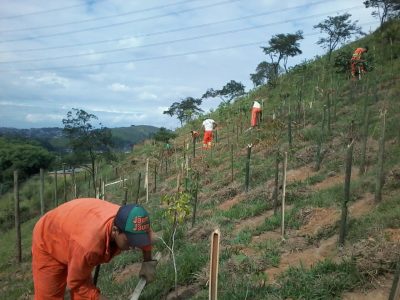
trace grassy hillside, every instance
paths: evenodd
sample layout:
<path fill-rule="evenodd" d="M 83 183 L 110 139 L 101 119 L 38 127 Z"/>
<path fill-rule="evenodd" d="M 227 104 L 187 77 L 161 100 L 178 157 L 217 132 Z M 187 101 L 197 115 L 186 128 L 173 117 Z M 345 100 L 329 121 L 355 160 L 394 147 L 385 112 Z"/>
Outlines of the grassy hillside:
<path fill-rule="evenodd" d="M 161 241 L 155 245 L 155 251 L 162 251 L 163 257 L 159 265 L 157 281 L 145 288 L 140 299 L 208 299 L 209 241 L 211 232 L 218 227 L 221 233 L 218 298 L 223 300 L 244 299 L 387 299 L 390 289 L 396 264 L 399 260 L 400 224 L 400 108 L 398 104 L 400 93 L 399 70 L 400 32 L 389 26 L 400 26 L 395 23 L 342 49 L 346 51 L 368 44 L 375 68 L 360 81 L 351 81 L 346 74 L 337 73 L 324 57 L 302 64 L 281 77 L 275 87 L 263 86 L 253 90 L 230 105 L 213 112 L 210 116 L 219 123 L 216 145 L 211 151 L 201 151 L 201 140 L 196 145 L 196 157 L 192 157 L 192 146 L 189 133 L 192 128 L 199 128 L 201 121 L 197 120 L 177 130 L 178 136 L 173 142 L 173 151 L 164 151 L 163 146 L 146 143 L 137 146 L 128 158 L 120 161 L 116 169 L 108 166 L 103 169 L 103 176 L 113 180 L 121 176 L 128 178 L 127 184 L 129 200 L 133 202 L 136 198 L 138 173 L 144 174 L 146 158 L 150 159 L 150 198 L 146 203 L 144 190 L 139 191 L 139 201 L 151 211 L 153 230 L 168 243 L 171 237 L 171 228 L 165 216 L 168 207 L 161 203 L 162 196 L 176 194 L 178 182 L 181 190 L 193 190 L 199 173 L 196 221 L 192 227 L 192 210 L 185 222 L 177 228 L 175 249 L 178 274 L 178 290 L 174 292 L 174 273 L 171 256 Z M 15 264 L 13 231 L 4 232 L 1 239 L 0 278 L 0 299 L 28 299 L 32 294 L 29 248 L 34 219 L 23 224 L 23 264 Z M 99 287 L 110 299 L 128 299 L 138 281 L 137 274 L 141 253 L 123 253 L 100 270 Z M 350 138 L 354 145 L 346 239 L 344 246 L 338 246 L 341 210 L 344 194 L 346 157 Z M 283 185 L 282 159 L 284 152 L 288 154 L 285 216 L 286 232 L 283 240 L 280 232 L 282 188 L 278 190 L 277 210 L 274 214 L 274 184 L 277 153 L 279 164 L 278 187 Z M 255 99 L 264 100 L 263 119 L 260 128 L 247 130 L 250 125 L 249 109 Z M 385 146 L 383 170 L 384 176 L 381 202 L 375 201 L 377 181 L 379 144 L 382 138 Z M 124 191 L 120 186 L 114 186 L 106 192 L 106 199 L 119 203 L 123 200 Z M 249 191 L 245 191 L 246 156 L 251 144 Z M 33 195 L 30 200 L 22 199 L 25 206 L 38 205 L 38 198 Z M 365 148 L 365 173 L 359 172 Z M 383 115 L 386 111 L 386 130 L 383 136 Z M 157 168 L 157 187 L 154 193 L 154 172 Z M 185 157 L 190 157 L 188 170 L 182 170 L 186 161 Z M 12 199 L 2 197 L 0 202 L 12 203 Z M 368 138 L 364 148 L 363 139 L 366 131 Z M 33 190 L 36 183 L 31 181 L 29 190 Z M 390 32 L 392 43 L 387 42 Z"/>

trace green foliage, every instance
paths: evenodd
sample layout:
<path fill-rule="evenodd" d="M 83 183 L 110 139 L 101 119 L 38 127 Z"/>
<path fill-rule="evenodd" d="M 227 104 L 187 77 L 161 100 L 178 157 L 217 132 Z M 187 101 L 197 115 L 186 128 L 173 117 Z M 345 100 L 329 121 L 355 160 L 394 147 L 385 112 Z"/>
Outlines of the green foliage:
<path fill-rule="evenodd" d="M 283 62 L 283 67 L 287 73 L 287 62 L 289 57 L 293 57 L 297 55 L 302 53 L 299 47 L 300 46 L 299 41 L 303 39 L 303 32 L 300 30 L 293 34 L 281 34 L 275 35 L 268 41 L 269 47 L 261 47 L 266 55 L 269 55 L 273 66 L 276 66 L 274 71 L 277 78 L 278 74 L 278 69 L 282 60 Z"/>
<path fill-rule="evenodd" d="M 153 139 L 156 141 L 167 143 L 169 143 L 169 140 L 177 137 L 177 134 L 163 127 L 161 127 L 158 132 L 157 132 L 153 135 Z"/>
<path fill-rule="evenodd" d="M 277 78 L 276 75 L 275 70 L 279 67 L 275 64 L 264 61 L 260 63 L 259 63 L 254 74 L 250 74 L 250 78 L 252 81 L 255 87 L 267 83 L 272 86 L 275 86 Z"/>
<path fill-rule="evenodd" d="M 172 224 L 182 224 L 186 217 L 190 215 L 190 204 L 191 194 L 184 192 L 178 192 L 178 193 L 163 195 L 161 201 L 163 203 L 167 205 L 165 212 L 165 216 L 168 221 Z"/>
<path fill-rule="evenodd" d="M 23 180 L 32 175 L 38 173 L 40 168 L 48 168 L 55 158 L 53 154 L 49 153 L 47 150 L 40 146 L 22 142 L 17 140 L 12 140 L 0 137 L 0 180 L 5 186 L 1 189 L 6 190 L 12 185 L 13 179 L 13 171 L 18 169 L 18 174 L 19 180 Z"/>
<path fill-rule="evenodd" d="M 202 111 L 203 113 L 203 110 L 199 107 L 202 103 L 202 99 L 196 99 L 192 97 L 187 97 L 180 102 L 175 102 L 167 109 L 169 110 L 164 111 L 163 114 L 167 114 L 171 116 L 171 117 L 175 115 L 177 117 L 181 124 L 182 127 L 183 123 L 188 122 L 192 120 L 197 116 L 199 116 Z"/>
<path fill-rule="evenodd" d="M 244 95 L 245 91 L 245 87 L 242 83 L 232 80 L 226 84 L 223 88 L 219 90 L 209 89 L 203 94 L 202 99 L 220 97 L 221 100 L 225 103 L 230 103 L 230 101 L 237 97 Z"/>
<path fill-rule="evenodd" d="M 367 0 L 363 2 L 366 8 L 370 8 L 371 7 L 377 9 L 371 13 L 371 15 L 377 18 L 379 18 L 381 26 L 385 21 L 386 21 L 391 18 L 399 17 L 400 13 L 400 4 L 398 0 Z"/>
<path fill-rule="evenodd" d="M 351 14 L 345 13 L 345 14 L 332 17 L 328 16 L 324 21 L 314 26 L 315 29 L 319 29 L 321 33 L 327 34 L 327 37 L 323 37 L 318 40 L 317 44 L 322 45 L 323 48 L 328 50 L 328 55 L 329 61 L 331 58 L 331 54 L 334 49 L 339 45 L 344 43 L 351 38 L 352 35 L 357 34 L 362 34 L 361 27 L 357 26 L 358 21 L 352 22 L 350 21 Z"/>

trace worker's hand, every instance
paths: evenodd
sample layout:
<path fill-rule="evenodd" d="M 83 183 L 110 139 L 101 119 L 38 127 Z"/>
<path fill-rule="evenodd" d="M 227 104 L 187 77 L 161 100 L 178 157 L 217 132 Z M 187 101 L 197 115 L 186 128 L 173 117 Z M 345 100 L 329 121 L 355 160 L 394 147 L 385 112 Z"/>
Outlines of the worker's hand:
<path fill-rule="evenodd" d="M 149 283 L 155 280 L 155 274 L 157 261 L 156 260 L 152 260 L 150 261 L 146 261 L 142 262 L 141 269 L 139 273 L 139 276 L 141 276 L 145 278 L 148 284 Z"/>

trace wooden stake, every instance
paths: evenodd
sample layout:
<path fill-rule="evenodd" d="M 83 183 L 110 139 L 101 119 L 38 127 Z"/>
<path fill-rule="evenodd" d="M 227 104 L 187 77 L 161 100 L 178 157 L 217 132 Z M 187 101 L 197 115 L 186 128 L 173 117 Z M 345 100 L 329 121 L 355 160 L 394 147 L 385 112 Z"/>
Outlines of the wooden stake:
<path fill-rule="evenodd" d="M 381 122 L 381 131 L 379 147 L 378 154 L 378 163 L 376 179 L 375 198 L 375 202 L 380 202 L 382 199 L 382 189 L 384 181 L 384 162 L 385 146 L 385 142 L 386 120 L 386 110 L 384 110 L 381 114 L 382 121 Z"/>
<path fill-rule="evenodd" d="M 16 257 L 18 263 L 21 263 L 22 259 L 21 235 L 20 215 L 19 196 L 18 176 L 18 172 L 16 169 L 14 172 L 14 190 L 15 210 L 15 218 L 16 238 L 16 246 L 17 250 Z"/>
<path fill-rule="evenodd" d="M 209 300 L 217 300 L 218 278 L 218 273 L 219 255 L 220 233 L 219 229 L 215 229 L 211 236 L 210 259 L 210 269 L 209 290 Z"/>
<path fill-rule="evenodd" d="M 353 148 L 354 144 L 352 140 L 348 146 L 347 145 L 346 166 L 345 174 L 344 191 L 344 196 L 342 204 L 341 220 L 340 227 L 339 242 L 339 246 L 344 246 L 345 239 L 346 235 L 347 217 L 347 205 L 350 199 L 350 188 L 351 176 L 352 166 Z"/>
<path fill-rule="evenodd" d="M 276 154 L 275 173 L 274 191 L 273 196 L 274 215 L 278 214 L 277 213 L 278 203 L 279 185 L 279 151 L 277 151 Z"/>
<path fill-rule="evenodd" d="M 41 214 L 43 217 L 45 209 L 44 206 L 44 172 L 43 168 L 40 168 L 40 196 Z"/>
<path fill-rule="evenodd" d="M 285 228 L 285 202 L 286 184 L 287 158 L 287 152 L 284 152 L 284 156 L 283 175 L 283 182 L 282 201 L 282 213 L 281 232 L 282 240 L 284 240 Z"/>
<path fill-rule="evenodd" d="M 146 164 L 145 181 L 146 197 L 146 203 L 148 203 L 149 199 L 149 158 L 146 159 Z"/>
<path fill-rule="evenodd" d="M 66 181 L 66 165 L 67 164 L 63 163 L 63 179 L 64 183 L 63 187 L 64 197 L 64 204 L 67 200 Z"/>

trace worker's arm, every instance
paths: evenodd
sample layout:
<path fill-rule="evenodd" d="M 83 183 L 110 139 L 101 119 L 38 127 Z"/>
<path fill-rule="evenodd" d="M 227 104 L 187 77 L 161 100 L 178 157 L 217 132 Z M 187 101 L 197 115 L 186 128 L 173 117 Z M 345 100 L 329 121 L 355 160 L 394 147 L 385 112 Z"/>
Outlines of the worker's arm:
<path fill-rule="evenodd" d="M 92 277 L 91 273 L 95 266 L 101 263 L 100 258 L 98 254 L 92 252 L 88 252 L 86 248 L 81 247 L 77 242 L 70 241 L 70 245 L 68 259 L 68 266 L 67 285 L 71 290 L 72 293 L 78 295 L 82 298 L 94 300 L 107 299 L 104 297 L 100 297 L 100 290 L 93 284 Z"/>
<path fill-rule="evenodd" d="M 152 259 L 152 246 L 150 245 L 142 248 L 143 257 L 143 261 L 139 275 L 145 278 L 147 283 L 154 281 L 155 277 L 155 270 L 157 262 L 157 261 Z"/>

